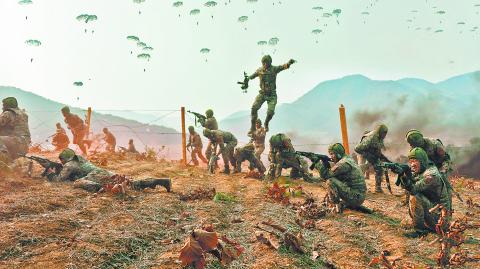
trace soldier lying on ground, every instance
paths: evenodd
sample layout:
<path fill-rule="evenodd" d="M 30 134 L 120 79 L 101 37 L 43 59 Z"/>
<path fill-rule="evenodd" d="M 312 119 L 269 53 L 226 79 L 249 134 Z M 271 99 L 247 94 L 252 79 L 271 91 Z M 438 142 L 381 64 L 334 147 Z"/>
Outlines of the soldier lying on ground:
<path fill-rule="evenodd" d="M 60 162 L 64 165 L 59 174 L 56 174 L 52 169 L 47 174 L 47 178 L 51 181 L 74 181 L 73 186 L 76 188 L 80 188 L 92 192 L 97 192 L 107 184 L 112 183 L 108 181 L 116 174 L 96 166 L 81 156 L 75 154 L 73 150 L 67 148 L 59 154 Z M 140 190 L 147 188 L 154 188 L 157 186 L 164 186 L 169 193 L 171 189 L 171 180 L 167 179 L 147 178 L 149 179 L 132 180 L 130 185 L 134 189 Z"/>

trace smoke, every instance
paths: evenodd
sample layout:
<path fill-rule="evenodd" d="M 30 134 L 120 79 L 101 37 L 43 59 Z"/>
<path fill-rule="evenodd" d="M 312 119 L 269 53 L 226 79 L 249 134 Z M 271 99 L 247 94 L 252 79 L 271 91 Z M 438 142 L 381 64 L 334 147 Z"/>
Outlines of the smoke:
<path fill-rule="evenodd" d="M 454 161 L 455 165 L 454 174 L 470 177 L 476 178 L 480 178 L 480 137 L 475 137 L 470 140 L 470 145 L 463 147 L 455 147 L 450 145 L 448 148 L 450 154 Z"/>

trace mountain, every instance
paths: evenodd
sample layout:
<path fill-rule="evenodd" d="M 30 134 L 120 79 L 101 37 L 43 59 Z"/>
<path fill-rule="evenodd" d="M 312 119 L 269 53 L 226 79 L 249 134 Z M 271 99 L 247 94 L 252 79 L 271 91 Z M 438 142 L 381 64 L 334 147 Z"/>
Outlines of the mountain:
<path fill-rule="evenodd" d="M 130 138 L 134 139 L 137 149 L 141 150 L 146 146 L 158 148 L 165 146 L 164 150 L 169 151 L 168 156 L 179 156 L 180 151 L 181 137 L 180 133 L 174 129 L 152 124 L 147 124 L 117 116 L 97 112 L 93 111 L 92 116 L 91 128 L 94 134 L 99 134 L 104 127 L 108 127 L 117 138 L 117 145 L 121 146 L 125 146 Z M 29 116 L 29 124 L 33 143 L 39 143 L 44 147 L 48 147 L 49 143 L 49 136 L 55 132 L 55 125 L 58 121 L 65 127 L 63 117 L 60 111 L 65 105 L 17 88 L 11 87 L 0 87 L 0 99 L 10 96 L 16 97 L 19 103 L 20 108 L 25 109 Z M 84 109 L 76 108 L 71 107 L 71 111 L 85 119 L 86 112 Z"/>
<path fill-rule="evenodd" d="M 372 128 L 381 121 L 391 128 L 386 141 L 395 144 L 404 144 L 404 135 L 409 129 L 416 128 L 425 132 L 427 136 L 442 137 L 448 143 L 466 143 L 472 136 L 480 134 L 480 128 L 478 122 L 480 114 L 476 107 L 479 103 L 480 83 L 480 72 L 474 72 L 454 77 L 438 83 L 429 82 L 425 80 L 413 78 L 406 78 L 398 80 L 373 80 L 361 75 L 352 75 L 341 78 L 320 83 L 307 93 L 291 103 L 278 105 L 270 127 L 270 134 L 281 132 L 290 133 L 294 144 L 327 144 L 334 141 L 339 141 L 341 137 L 338 110 L 340 103 L 345 105 L 349 130 L 350 142 L 354 143 L 358 141 L 364 131 Z M 239 111 L 220 121 L 220 128 L 231 131 L 237 135 L 240 140 L 247 140 L 246 134 L 249 128 L 250 116 L 249 111 Z M 265 107 L 259 112 L 263 121 L 265 115 Z M 279 94 L 283 94 L 280 86 Z"/>

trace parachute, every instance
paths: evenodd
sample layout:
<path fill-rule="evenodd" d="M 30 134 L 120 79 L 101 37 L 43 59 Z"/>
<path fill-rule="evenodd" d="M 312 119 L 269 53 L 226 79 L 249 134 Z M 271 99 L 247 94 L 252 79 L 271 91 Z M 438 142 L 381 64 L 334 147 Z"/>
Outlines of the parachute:
<path fill-rule="evenodd" d="M 150 60 L 151 56 L 152 55 L 144 53 L 142 54 L 137 55 L 137 58 L 140 59 L 144 59 L 148 61 Z"/>
<path fill-rule="evenodd" d="M 88 22 L 97 20 L 99 18 L 95 15 L 83 14 L 79 15 L 75 18 L 79 21 L 82 21 L 86 23 L 88 23 Z"/>
<path fill-rule="evenodd" d="M 183 2 L 181 1 L 177 1 L 173 3 L 173 7 L 179 7 L 183 6 Z"/>
<path fill-rule="evenodd" d="M 279 38 L 275 37 L 274 37 L 270 39 L 268 43 L 270 44 L 268 45 L 274 46 L 278 44 L 279 40 Z"/>
<path fill-rule="evenodd" d="M 442 11 L 437 11 L 436 14 L 438 14 L 442 15 L 446 13 L 447 12 L 440 10 Z"/>
<path fill-rule="evenodd" d="M 246 22 L 248 20 L 248 16 L 242 16 L 238 18 L 238 21 L 241 22 Z"/>
<path fill-rule="evenodd" d="M 145 48 L 143 47 L 147 47 L 147 44 L 143 42 L 137 42 L 137 46 L 140 47 Z"/>
<path fill-rule="evenodd" d="M 340 10 L 342 9 L 334 9 L 332 12 L 332 14 L 336 16 L 337 20 L 337 24 L 339 24 L 339 22 L 338 18 L 342 11 Z"/>
<path fill-rule="evenodd" d="M 76 86 L 80 87 L 84 85 L 83 82 L 79 81 L 75 82 L 73 82 L 73 85 Z"/>
<path fill-rule="evenodd" d="M 205 54 L 210 52 L 210 49 L 206 48 L 203 48 L 200 50 L 200 54 L 201 53 Z"/>
<path fill-rule="evenodd" d="M 258 40 L 257 45 L 263 46 L 268 44 L 268 42 L 266 41 L 259 41 Z"/>
<path fill-rule="evenodd" d="M 37 47 L 41 45 L 42 44 L 41 41 L 37 40 L 29 39 L 30 40 L 26 40 L 25 43 L 30 46 L 34 46 Z"/>
<path fill-rule="evenodd" d="M 323 32 L 321 29 L 314 29 L 313 31 L 312 29 L 312 34 L 319 34 Z"/>
<path fill-rule="evenodd" d="M 32 4 L 34 3 L 30 0 L 22 0 L 17 3 L 21 5 L 27 5 Z"/>
<path fill-rule="evenodd" d="M 127 40 L 129 40 L 138 42 L 141 40 L 136 36 L 127 36 Z"/>
<path fill-rule="evenodd" d="M 323 7 L 319 6 L 316 6 L 311 8 L 314 10 L 323 10 Z"/>
<path fill-rule="evenodd" d="M 194 9 L 190 11 L 190 15 L 198 15 L 200 12 L 200 10 L 198 9 Z"/>
<path fill-rule="evenodd" d="M 134 3 L 140 4 L 145 2 L 147 0 L 133 0 Z"/>
<path fill-rule="evenodd" d="M 213 1 L 209 1 L 205 3 L 204 6 L 209 7 L 213 7 L 217 5 L 217 2 Z"/>
<path fill-rule="evenodd" d="M 142 50 L 145 51 L 152 51 L 155 49 L 153 47 L 147 46 L 145 48 L 144 46 Z"/>

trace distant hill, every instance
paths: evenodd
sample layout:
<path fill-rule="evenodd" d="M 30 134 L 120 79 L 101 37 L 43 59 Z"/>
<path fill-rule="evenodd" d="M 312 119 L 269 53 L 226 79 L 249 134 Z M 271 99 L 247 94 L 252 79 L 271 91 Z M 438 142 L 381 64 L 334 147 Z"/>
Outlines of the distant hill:
<path fill-rule="evenodd" d="M 275 116 L 271 123 L 271 135 L 278 132 L 291 133 L 294 144 L 326 144 L 341 139 L 339 121 L 338 108 L 340 104 L 344 104 L 346 108 L 350 142 L 356 143 L 364 132 L 380 122 L 386 123 L 391 129 L 387 139 L 392 145 L 401 143 L 400 149 L 405 146 L 404 135 L 407 130 L 414 128 L 422 130 L 427 136 L 442 137 L 446 143 L 465 144 L 471 137 L 480 135 L 480 113 L 476 106 L 480 103 L 480 72 L 474 72 L 451 78 L 440 83 L 432 83 L 421 79 L 409 78 L 397 80 L 373 80 L 361 75 L 353 75 L 334 80 L 322 82 L 292 103 L 278 105 Z M 240 139 L 245 141 L 249 125 L 250 111 L 240 111 L 234 113 L 220 122 L 220 128 L 234 132 Z M 265 108 L 260 113 L 263 121 L 265 115 Z M 278 94 L 282 95 L 282 88 L 280 87 Z"/>
<path fill-rule="evenodd" d="M 165 145 L 170 155 L 179 156 L 181 140 L 180 133 L 174 129 L 162 126 L 146 124 L 116 116 L 106 114 L 98 113 L 92 112 L 92 130 L 94 134 L 100 133 L 103 127 L 107 127 L 117 136 L 117 145 L 125 146 L 130 138 L 134 139 L 137 149 L 141 150 L 147 145 L 151 147 L 159 148 Z M 18 99 L 20 107 L 27 110 L 29 117 L 29 124 L 32 135 L 32 139 L 34 143 L 41 143 L 45 146 L 49 145 L 48 138 L 55 130 L 55 125 L 58 121 L 65 127 L 64 121 L 60 111 L 65 104 L 59 103 L 20 89 L 12 87 L 0 87 L 0 99 L 10 96 L 14 96 Z M 78 108 L 71 108 L 72 112 L 85 119 L 86 111 Z"/>

